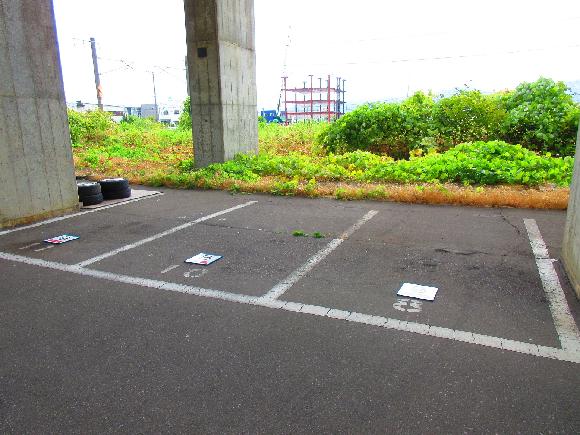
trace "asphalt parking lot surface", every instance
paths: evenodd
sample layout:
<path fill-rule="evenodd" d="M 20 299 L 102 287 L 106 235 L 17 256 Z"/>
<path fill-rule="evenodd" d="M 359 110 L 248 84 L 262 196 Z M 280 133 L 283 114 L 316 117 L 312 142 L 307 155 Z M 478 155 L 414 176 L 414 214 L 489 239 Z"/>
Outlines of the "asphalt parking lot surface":
<path fill-rule="evenodd" d="M 354 202 L 162 189 L 160 195 L 0 232 L 0 433 L 200 432 L 205 433 L 372 433 L 580 433 L 580 336 L 577 329 L 580 307 L 559 261 L 565 212 L 551 211 L 412 205 L 378 202 Z M 433 302 L 396 295 L 405 282 L 439 289 Z M 206 267 L 183 261 L 201 252 L 224 256 Z M 63 234 L 77 234 L 78 240 L 51 246 L 42 240 Z M 293 236 L 298 229 L 308 236 Z"/>

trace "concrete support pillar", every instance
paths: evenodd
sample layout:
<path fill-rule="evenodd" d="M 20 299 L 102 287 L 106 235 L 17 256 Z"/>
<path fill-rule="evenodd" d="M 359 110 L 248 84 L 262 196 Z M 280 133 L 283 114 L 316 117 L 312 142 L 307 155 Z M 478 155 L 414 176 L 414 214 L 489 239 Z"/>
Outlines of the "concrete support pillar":
<path fill-rule="evenodd" d="M 196 166 L 203 167 L 216 162 L 222 162 L 233 158 L 236 153 L 257 151 L 257 107 L 254 20 L 254 0 L 184 0 L 189 78 L 195 159 Z"/>
<path fill-rule="evenodd" d="M 15 225 L 78 209 L 78 199 L 58 48 L 52 0 L 0 0 L 0 227 Z"/>
<path fill-rule="evenodd" d="M 580 298 L 580 125 L 579 127 L 576 146 L 574 173 L 571 187 L 567 213 L 567 218 L 564 237 L 562 257 L 566 271 L 578 298 Z"/>

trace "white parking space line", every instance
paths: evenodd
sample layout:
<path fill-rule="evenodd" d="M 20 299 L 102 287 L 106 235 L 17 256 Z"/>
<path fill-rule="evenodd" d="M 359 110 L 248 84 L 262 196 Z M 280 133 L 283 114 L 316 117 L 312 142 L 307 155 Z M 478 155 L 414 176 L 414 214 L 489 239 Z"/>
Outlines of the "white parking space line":
<path fill-rule="evenodd" d="M 55 245 L 50 245 L 42 248 L 36 249 L 35 248 L 34 252 L 41 252 L 46 250 L 51 249 L 55 247 Z"/>
<path fill-rule="evenodd" d="M 68 219 L 79 216 L 104 210 L 122 205 L 124 205 L 146 199 L 154 198 L 160 196 L 165 195 L 162 193 L 156 193 L 156 194 L 138 198 L 132 199 L 118 203 L 113 204 L 93 209 L 83 211 L 66 215 L 48 219 L 32 224 L 24 226 L 14 228 L 2 231 L 0 231 L 0 236 L 11 233 L 37 227 L 48 224 Z"/>
<path fill-rule="evenodd" d="M 162 274 L 164 274 L 179 267 L 181 265 L 173 265 L 171 266 L 170 266 L 160 272 Z"/>
<path fill-rule="evenodd" d="M 554 260 L 549 258 L 549 253 L 536 222 L 534 219 L 524 219 L 524 221 L 543 287 L 548 300 L 556 331 L 563 349 L 576 352 L 580 352 L 580 333 L 568 305 L 556 271 L 553 264 Z"/>
<path fill-rule="evenodd" d="M 580 363 L 580 351 L 572 349 L 560 349 L 464 331 L 372 315 L 306 304 L 276 300 L 185 285 L 157 280 L 128 276 L 84 268 L 77 265 L 70 265 L 0 252 L 0 259 L 66 272 L 77 274 L 89 277 L 161 290 L 178 292 L 238 303 L 259 306 L 272 309 L 278 309 L 291 312 L 368 325 L 456 341 L 535 356 L 576 363 Z"/>
<path fill-rule="evenodd" d="M 291 287 L 304 276 L 348 238 L 365 223 L 377 214 L 379 211 L 372 210 L 368 212 L 338 238 L 332 240 L 322 249 L 309 258 L 306 263 L 293 272 L 288 276 L 277 284 L 264 295 L 263 298 L 271 300 L 279 298 L 282 295 Z"/>
<path fill-rule="evenodd" d="M 41 243 L 40 242 L 37 242 L 30 244 L 19 248 L 19 250 L 23 250 L 28 249 L 35 246 L 41 245 Z"/>
<path fill-rule="evenodd" d="M 248 206 L 257 203 L 257 201 L 250 201 L 245 203 L 223 210 L 205 216 L 170 229 L 133 243 L 129 244 L 78 263 L 75 265 L 82 267 L 95 263 L 123 252 L 143 245 L 150 242 L 185 229 L 199 223 L 234 211 Z"/>

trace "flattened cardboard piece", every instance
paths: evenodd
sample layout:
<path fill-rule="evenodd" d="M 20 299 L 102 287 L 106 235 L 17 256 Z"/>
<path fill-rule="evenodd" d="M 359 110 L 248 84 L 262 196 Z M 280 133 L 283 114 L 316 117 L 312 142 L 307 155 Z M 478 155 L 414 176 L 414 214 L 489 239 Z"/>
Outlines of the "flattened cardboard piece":
<path fill-rule="evenodd" d="M 59 236 L 54 237 L 44 240 L 45 243 L 56 244 L 61 244 L 76 240 L 80 238 L 79 236 L 64 234 Z"/>
<path fill-rule="evenodd" d="M 206 253 L 200 253 L 184 261 L 188 263 L 200 265 L 208 265 L 222 258 L 224 256 Z"/>
<path fill-rule="evenodd" d="M 424 300 L 433 301 L 438 290 L 438 288 L 409 283 L 404 283 L 400 289 L 397 293 L 398 296 L 404 296 Z"/>

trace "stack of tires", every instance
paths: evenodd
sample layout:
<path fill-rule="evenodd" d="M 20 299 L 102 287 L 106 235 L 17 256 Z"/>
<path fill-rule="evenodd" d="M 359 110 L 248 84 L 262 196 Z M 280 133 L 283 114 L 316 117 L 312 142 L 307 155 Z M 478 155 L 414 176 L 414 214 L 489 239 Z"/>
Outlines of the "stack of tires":
<path fill-rule="evenodd" d="M 105 200 L 129 198 L 131 195 L 131 188 L 129 187 L 128 180 L 121 178 L 112 178 L 108 179 L 105 179 L 98 182 L 93 182 L 85 180 L 77 180 L 77 184 L 79 200 L 85 206 L 95 205 L 100 203 Z"/>
<path fill-rule="evenodd" d="M 129 187 L 128 180 L 123 178 L 110 178 L 108 179 L 104 179 L 99 182 L 102 194 L 105 200 L 114 199 L 118 199 L 127 198 L 131 196 L 131 188 Z"/>
<path fill-rule="evenodd" d="M 82 181 L 77 181 L 77 185 L 78 191 L 79 201 L 83 203 L 83 206 L 95 205 L 101 203 L 104 198 L 101 190 L 101 186 L 98 182 Z"/>

